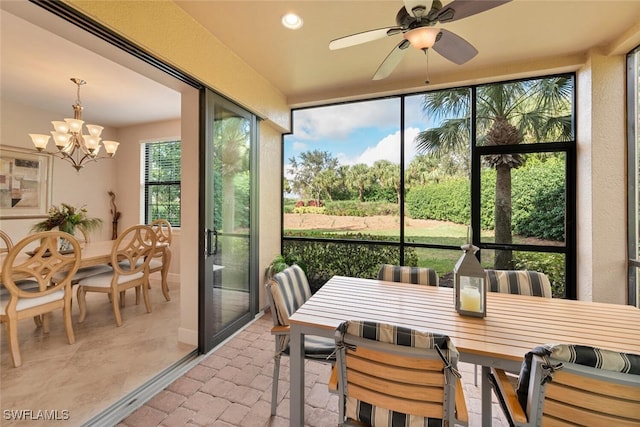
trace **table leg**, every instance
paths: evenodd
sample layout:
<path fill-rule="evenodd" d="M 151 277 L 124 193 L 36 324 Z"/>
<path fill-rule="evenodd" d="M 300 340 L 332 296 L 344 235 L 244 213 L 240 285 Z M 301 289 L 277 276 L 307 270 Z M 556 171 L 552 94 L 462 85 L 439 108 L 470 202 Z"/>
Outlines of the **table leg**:
<path fill-rule="evenodd" d="M 483 427 L 491 427 L 492 423 L 492 389 L 489 378 L 490 372 L 490 367 L 482 366 L 481 391 L 481 402 L 482 424 Z"/>
<path fill-rule="evenodd" d="M 305 379 L 303 351 L 304 336 L 299 325 L 292 324 L 290 331 L 290 426 L 304 426 L 304 383 Z"/>

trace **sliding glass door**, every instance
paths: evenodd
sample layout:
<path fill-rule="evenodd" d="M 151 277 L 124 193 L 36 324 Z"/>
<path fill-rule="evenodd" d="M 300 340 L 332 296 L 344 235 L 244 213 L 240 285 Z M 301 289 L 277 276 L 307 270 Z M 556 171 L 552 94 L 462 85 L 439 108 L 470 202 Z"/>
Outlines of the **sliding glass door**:
<path fill-rule="evenodd" d="M 201 222 L 203 226 L 203 252 L 201 266 L 201 334 L 200 345 L 203 352 L 208 351 L 253 318 L 257 305 L 257 283 L 252 253 L 257 246 L 254 240 L 252 206 L 254 190 L 254 153 L 256 145 L 256 120 L 255 116 L 216 94 L 206 90 L 205 134 L 203 152 L 202 209 Z"/>

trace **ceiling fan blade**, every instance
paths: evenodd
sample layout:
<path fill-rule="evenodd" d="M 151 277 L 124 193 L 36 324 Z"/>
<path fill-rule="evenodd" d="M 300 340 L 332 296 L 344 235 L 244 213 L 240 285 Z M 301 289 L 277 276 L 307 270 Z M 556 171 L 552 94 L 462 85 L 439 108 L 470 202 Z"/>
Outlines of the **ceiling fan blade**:
<path fill-rule="evenodd" d="M 340 49 L 364 43 L 379 39 L 402 32 L 402 28 L 394 26 L 371 30 L 347 36 L 332 40 L 329 44 L 329 50 L 335 50 Z"/>
<path fill-rule="evenodd" d="M 443 7 L 436 16 L 436 20 L 441 23 L 446 22 L 451 22 L 489 10 L 502 5 L 511 1 L 512 0 L 454 0 L 454 1 Z"/>
<path fill-rule="evenodd" d="M 443 57 L 459 65 L 463 64 L 470 60 L 477 55 L 478 51 L 471 44 L 461 37 L 445 29 L 440 29 L 440 34 L 436 40 L 436 42 L 432 48 Z"/>
<path fill-rule="evenodd" d="M 410 16 L 415 16 L 413 9 L 420 6 L 424 7 L 424 16 L 426 17 L 430 10 L 432 6 L 433 0 L 404 0 L 404 5 L 407 12 Z"/>
<path fill-rule="evenodd" d="M 381 64 L 378 68 L 375 74 L 372 79 L 375 80 L 380 80 L 385 78 L 389 76 L 399 63 L 402 59 L 406 50 L 411 44 L 407 40 L 402 40 L 388 55 Z"/>

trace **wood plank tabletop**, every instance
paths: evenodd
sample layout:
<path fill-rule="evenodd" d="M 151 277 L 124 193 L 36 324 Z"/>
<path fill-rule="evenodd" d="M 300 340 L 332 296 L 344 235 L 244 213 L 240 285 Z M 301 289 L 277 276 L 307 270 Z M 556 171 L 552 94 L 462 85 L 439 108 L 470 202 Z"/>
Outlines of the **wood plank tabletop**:
<path fill-rule="evenodd" d="M 619 351 L 640 354 L 640 309 L 631 306 L 560 299 L 554 299 L 489 292 L 487 299 L 487 317 L 479 318 L 459 315 L 455 310 L 453 292 L 451 288 L 414 285 L 340 276 L 335 276 L 330 280 L 289 318 L 291 323 L 329 329 L 335 329 L 342 321 L 354 319 L 392 323 L 449 335 L 461 353 L 520 362 L 526 352 L 539 345 L 550 343 L 567 343 L 587 345 Z"/>

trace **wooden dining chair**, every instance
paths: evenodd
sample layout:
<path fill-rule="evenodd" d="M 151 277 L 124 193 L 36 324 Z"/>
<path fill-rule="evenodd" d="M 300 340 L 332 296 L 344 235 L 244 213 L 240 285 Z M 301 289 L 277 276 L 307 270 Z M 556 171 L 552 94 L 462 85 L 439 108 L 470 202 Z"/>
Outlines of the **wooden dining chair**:
<path fill-rule="evenodd" d="M 275 415 L 278 399 L 278 384 L 281 355 L 289 355 L 290 332 L 289 317 L 305 302 L 311 297 L 311 291 L 305 274 L 301 267 L 294 264 L 274 276 L 265 284 L 274 326 L 271 331 L 275 338 L 275 347 L 271 405 L 271 415 Z M 324 337 L 310 336 L 305 336 L 303 356 L 308 359 L 333 363 L 335 359 L 335 347 L 333 339 Z"/>
<path fill-rule="evenodd" d="M 20 366 L 22 361 L 19 345 L 17 324 L 19 320 L 30 317 L 42 319 L 42 328 L 45 333 L 49 333 L 50 312 L 60 308 L 63 312 L 64 324 L 69 344 L 73 344 L 75 340 L 71 319 L 71 278 L 77 270 L 80 263 L 80 245 L 74 237 L 64 232 L 56 231 L 47 231 L 32 234 L 21 240 L 7 252 L 2 268 L 2 286 L 6 288 L 9 294 L 8 298 L 0 298 L 0 323 L 6 323 L 9 348 L 14 367 Z M 60 253 L 58 241 L 63 238 L 67 239 L 74 253 Z M 20 280 L 27 280 L 37 283 L 37 287 L 19 287 Z M 39 245 L 29 257 L 23 255 L 25 250 L 35 244 Z M 55 283 L 51 281 L 52 276 L 59 273 L 66 275 L 63 279 Z"/>
<path fill-rule="evenodd" d="M 74 276 L 71 281 L 72 285 L 76 285 L 82 280 L 89 277 L 103 273 L 107 273 L 112 271 L 112 267 L 107 264 L 101 264 L 99 265 L 90 266 L 84 267 L 80 267 Z M 82 247 L 85 245 L 90 243 L 90 235 L 89 231 L 84 228 L 77 228 L 81 231 L 82 238 L 78 240 Z M 58 281 L 60 279 L 59 275 L 53 278 L 54 281 Z"/>
<path fill-rule="evenodd" d="M 108 294 L 113 310 L 117 326 L 122 326 L 122 319 L 120 309 L 120 298 L 127 289 L 134 288 L 136 293 L 136 304 L 139 304 L 140 292 L 142 293 L 147 313 L 152 311 L 149 296 L 148 286 L 149 276 L 149 264 L 156 247 L 156 235 L 153 229 L 146 225 L 134 225 L 123 231 L 114 242 L 111 254 L 111 271 L 91 276 L 78 281 L 77 297 L 80 310 L 79 323 L 84 321 L 87 313 L 86 304 L 86 292 L 96 292 Z"/>
<path fill-rule="evenodd" d="M 378 279 L 388 281 L 435 286 L 439 286 L 439 277 L 436 270 L 430 268 L 422 267 L 402 266 L 398 265 L 382 264 L 378 272 Z"/>
<path fill-rule="evenodd" d="M 491 382 L 500 403 L 511 425 L 522 427 L 566 425 L 597 426 L 640 426 L 640 355 L 619 352 L 580 345 L 556 344 L 537 347 L 526 355 L 521 370 L 516 389 L 503 370 L 491 368 Z"/>
<path fill-rule="evenodd" d="M 7 253 L 13 246 L 13 242 L 9 235 L 5 232 L 1 230 L 0 231 L 0 243 L 2 243 L 2 246 L 0 246 L 0 254 Z"/>
<path fill-rule="evenodd" d="M 384 323 L 357 320 L 343 322 L 336 330 L 335 339 L 337 358 L 339 400 L 339 422 L 344 426 L 350 425 L 379 427 L 396 426 L 433 426 L 468 425 L 468 414 L 460 374 L 457 369 L 458 351 L 448 336 Z"/>
<path fill-rule="evenodd" d="M 166 301 L 170 301 L 169 288 L 167 278 L 172 256 L 170 247 L 172 242 L 172 227 L 168 220 L 162 219 L 156 219 L 149 226 L 155 231 L 157 239 L 156 250 L 151 260 L 150 259 L 149 269 L 150 273 L 161 272 L 162 287 L 162 291 Z"/>

